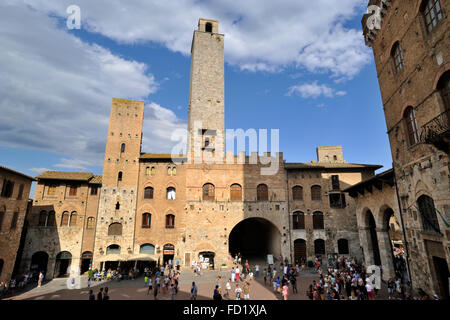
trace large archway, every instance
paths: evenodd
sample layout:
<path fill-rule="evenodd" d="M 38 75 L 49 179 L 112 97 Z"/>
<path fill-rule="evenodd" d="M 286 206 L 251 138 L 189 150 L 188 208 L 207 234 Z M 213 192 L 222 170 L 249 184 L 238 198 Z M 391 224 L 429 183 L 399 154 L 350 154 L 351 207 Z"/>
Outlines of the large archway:
<path fill-rule="evenodd" d="M 378 239 L 376 227 L 376 223 L 373 215 L 371 211 L 369 210 L 368 209 L 365 215 L 366 223 L 367 228 L 368 226 L 369 234 L 369 242 L 370 240 L 369 246 L 369 250 L 372 257 L 371 262 L 372 260 L 375 265 L 380 266 L 381 264 L 381 259 L 379 247 L 378 243 Z"/>
<path fill-rule="evenodd" d="M 62 251 L 56 256 L 55 267 L 54 277 L 65 277 L 69 275 L 70 273 L 69 267 L 70 267 L 72 259 L 72 255 L 70 252 L 66 251 Z"/>
<path fill-rule="evenodd" d="M 31 260 L 30 269 L 30 270 L 35 278 L 37 279 L 38 276 L 40 272 L 43 272 L 44 276 L 46 275 L 48 263 L 49 256 L 46 252 L 40 251 L 33 253 Z"/>
<path fill-rule="evenodd" d="M 267 254 L 271 254 L 277 259 L 281 253 L 281 234 L 277 227 L 271 222 L 262 218 L 249 218 L 242 221 L 235 226 L 230 233 L 229 238 L 229 253 L 233 256 L 239 253 L 241 254 L 244 260 L 247 259 L 250 261 L 266 261 Z"/>

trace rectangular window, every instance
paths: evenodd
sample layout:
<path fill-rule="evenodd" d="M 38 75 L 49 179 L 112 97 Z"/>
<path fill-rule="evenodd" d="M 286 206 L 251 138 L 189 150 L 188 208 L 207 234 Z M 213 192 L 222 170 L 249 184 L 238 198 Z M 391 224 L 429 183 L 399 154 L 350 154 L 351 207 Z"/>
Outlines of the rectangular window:
<path fill-rule="evenodd" d="M 2 228 L 3 219 L 4 219 L 5 212 L 0 212 L 0 232 Z"/>
<path fill-rule="evenodd" d="M 332 190 L 340 190 L 339 176 L 337 175 L 333 175 L 331 176 L 332 180 Z"/>
<path fill-rule="evenodd" d="M 70 185 L 69 196 L 76 196 L 77 194 L 77 186 L 73 185 L 71 187 Z"/>
<path fill-rule="evenodd" d="M 98 186 L 91 186 L 91 190 L 90 194 L 93 195 L 97 195 L 98 191 Z"/>
<path fill-rule="evenodd" d="M 11 229 L 15 229 L 17 225 L 18 217 L 19 213 L 17 212 L 15 212 L 14 211 L 12 220 L 11 225 Z"/>
<path fill-rule="evenodd" d="M 21 200 L 23 196 L 24 186 L 22 183 L 19 187 L 19 192 L 17 198 L 17 200 Z"/>
<path fill-rule="evenodd" d="M 49 185 L 48 187 L 47 194 L 50 195 L 56 195 L 56 186 L 54 185 Z"/>
<path fill-rule="evenodd" d="M 4 179 L 3 184 L 1 196 L 7 198 L 13 197 L 12 196 L 14 187 L 14 182 L 12 181 Z"/>

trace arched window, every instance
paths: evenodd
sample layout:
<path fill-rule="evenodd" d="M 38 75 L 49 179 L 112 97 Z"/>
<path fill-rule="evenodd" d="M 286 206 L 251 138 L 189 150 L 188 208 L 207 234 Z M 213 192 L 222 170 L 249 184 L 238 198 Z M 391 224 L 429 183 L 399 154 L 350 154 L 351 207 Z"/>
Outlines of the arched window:
<path fill-rule="evenodd" d="M 298 211 L 293 213 L 293 229 L 305 229 L 305 216 L 303 212 Z"/>
<path fill-rule="evenodd" d="M 151 214 L 149 213 L 144 213 L 142 216 L 142 228 L 150 228 L 151 226 Z"/>
<path fill-rule="evenodd" d="M 321 239 L 316 239 L 314 242 L 314 250 L 315 254 L 325 254 L 325 241 Z"/>
<path fill-rule="evenodd" d="M 122 143 L 121 146 L 121 153 L 124 153 L 125 151 L 125 143 Z"/>
<path fill-rule="evenodd" d="M 70 217 L 70 213 L 68 211 L 64 211 L 66 212 L 63 212 L 61 220 L 61 226 L 68 226 L 69 224 Z"/>
<path fill-rule="evenodd" d="M 49 211 L 48 214 L 46 226 L 56 226 L 57 224 L 56 225 L 55 211 Z"/>
<path fill-rule="evenodd" d="M 167 200 L 175 200 L 176 190 L 174 187 L 168 187 L 166 190 L 166 196 Z"/>
<path fill-rule="evenodd" d="M 146 167 L 146 172 L 145 170 L 146 174 L 145 172 L 146 176 L 150 176 L 150 167 Z"/>
<path fill-rule="evenodd" d="M 95 218 L 93 217 L 89 217 L 87 220 L 87 229 L 94 229 L 95 227 Z"/>
<path fill-rule="evenodd" d="M 349 251 L 348 240 L 344 239 L 339 239 L 338 242 L 338 253 L 341 254 L 349 254 Z"/>
<path fill-rule="evenodd" d="M 403 117 L 405 124 L 407 137 L 409 145 L 414 145 L 420 141 L 419 139 L 419 135 L 417 123 L 414 110 L 412 107 L 408 107 L 405 111 L 404 113 L 404 117 Z"/>
<path fill-rule="evenodd" d="M 215 200 L 215 188 L 213 184 L 209 183 L 203 185 L 203 200 Z"/>
<path fill-rule="evenodd" d="M 441 7 L 440 1 L 438 0 L 425 0 L 422 4 L 421 11 L 423 15 L 425 22 L 427 30 L 430 33 L 438 24 L 443 18 L 443 13 Z"/>
<path fill-rule="evenodd" d="M 311 187 L 311 200 L 320 201 L 321 199 L 321 186 L 315 185 Z"/>
<path fill-rule="evenodd" d="M 16 229 L 18 220 L 19 210 L 19 209 L 13 213 L 13 215 L 10 227 L 11 230 Z"/>
<path fill-rule="evenodd" d="M 150 175 L 153 176 L 155 176 L 156 170 L 157 169 L 153 166 L 152 166 L 150 171 Z"/>
<path fill-rule="evenodd" d="M 450 108 L 450 71 L 448 71 L 443 74 L 438 83 L 437 89 L 440 91 L 444 104 L 446 110 L 448 111 Z"/>
<path fill-rule="evenodd" d="M 261 184 L 257 186 L 257 201 L 268 201 L 268 189 L 267 185 L 263 184 Z"/>
<path fill-rule="evenodd" d="M 77 214 L 74 210 L 74 212 L 72 212 L 70 216 L 70 220 L 69 225 L 72 226 L 76 226 L 77 224 Z"/>
<path fill-rule="evenodd" d="M 167 173 L 170 177 L 172 174 L 172 167 L 168 166 L 167 169 Z"/>
<path fill-rule="evenodd" d="M 155 254 L 155 247 L 151 244 L 144 244 L 140 246 L 140 248 L 139 253 L 144 254 Z"/>
<path fill-rule="evenodd" d="M 207 22 L 205 26 L 205 31 L 208 32 L 212 33 L 212 23 L 208 22 Z"/>
<path fill-rule="evenodd" d="M 318 211 L 317 211 L 313 213 L 313 229 L 324 229 L 324 217 L 322 212 Z"/>
<path fill-rule="evenodd" d="M 393 60 L 395 71 L 397 73 L 399 72 L 403 69 L 404 65 L 404 60 L 402 50 L 399 42 L 396 42 L 392 48 L 391 52 L 391 56 Z"/>
<path fill-rule="evenodd" d="M 177 169 L 175 165 L 173 168 L 172 166 L 172 176 L 176 176 L 176 169 Z"/>
<path fill-rule="evenodd" d="M 299 201 L 303 200 L 303 188 L 300 186 L 295 186 L 292 188 L 292 192 L 293 200 L 295 200 Z"/>
<path fill-rule="evenodd" d="M 237 184 L 232 184 L 230 188 L 230 200 L 233 201 L 241 201 L 242 199 L 242 189 L 241 185 Z"/>
<path fill-rule="evenodd" d="M 109 246 L 108 246 L 106 250 L 106 254 L 120 254 L 121 248 L 119 245 L 114 244 Z"/>
<path fill-rule="evenodd" d="M 423 195 L 418 198 L 417 202 L 420 213 L 422 218 L 423 228 L 424 230 L 429 231 L 440 232 L 440 229 L 436 212 L 433 199 L 430 196 Z"/>
<path fill-rule="evenodd" d="M 123 175 L 122 171 L 119 171 L 118 174 L 118 182 L 122 181 L 122 177 Z"/>
<path fill-rule="evenodd" d="M 118 236 L 122 235 L 122 224 L 118 223 L 113 223 L 109 225 L 108 230 L 108 235 L 111 235 Z"/>
<path fill-rule="evenodd" d="M 47 226 L 47 221 L 48 215 L 46 211 L 44 210 L 42 211 L 41 211 L 39 215 L 39 219 L 38 226 Z"/>
<path fill-rule="evenodd" d="M 151 187 L 146 187 L 144 190 L 144 199 L 153 199 L 153 188 Z"/>
<path fill-rule="evenodd" d="M 175 216 L 172 214 L 167 214 L 166 217 L 166 228 L 174 228 L 175 224 Z"/>

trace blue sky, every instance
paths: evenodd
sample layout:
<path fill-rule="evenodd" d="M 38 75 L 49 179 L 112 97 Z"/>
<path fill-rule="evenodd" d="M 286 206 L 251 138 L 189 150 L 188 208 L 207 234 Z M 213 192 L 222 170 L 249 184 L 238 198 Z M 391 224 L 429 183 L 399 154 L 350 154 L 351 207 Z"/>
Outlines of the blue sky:
<path fill-rule="evenodd" d="M 108 116 L 112 96 L 146 101 L 143 152 L 169 152 L 174 142 L 169 140 L 172 131 L 186 127 L 190 68 L 190 42 L 199 17 L 220 19 L 219 30 L 225 34 L 225 125 L 231 129 L 280 129 L 280 149 L 288 162 L 308 162 L 315 159 L 315 147 L 323 145 L 343 145 L 344 157 L 348 162 L 380 164 L 389 169 L 392 162 L 377 78 L 371 49 L 364 46 L 360 21 L 368 1 L 343 0 L 339 6 L 335 1 L 317 1 L 312 9 L 321 24 L 304 18 L 307 1 L 280 1 L 276 8 L 259 1 L 260 9 L 254 10 L 251 5 L 238 7 L 225 0 L 216 2 L 183 0 L 175 7 L 169 2 L 164 5 L 135 0 L 123 4 L 116 1 L 79 1 L 82 19 L 81 30 L 66 30 L 66 9 L 72 1 L 6 1 L 0 9 L 0 29 L 9 31 L 0 34 L 0 44 L 4 52 L 0 54 L 0 133 L 0 164 L 34 176 L 44 170 L 89 171 L 101 175 Z"/>

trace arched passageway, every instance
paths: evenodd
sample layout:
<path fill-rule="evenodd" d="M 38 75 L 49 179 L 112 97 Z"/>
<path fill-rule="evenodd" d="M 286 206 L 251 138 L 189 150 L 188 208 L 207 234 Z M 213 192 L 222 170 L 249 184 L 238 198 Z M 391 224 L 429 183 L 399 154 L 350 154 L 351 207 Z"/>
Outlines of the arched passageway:
<path fill-rule="evenodd" d="M 30 266 L 30 270 L 35 278 L 37 279 L 39 272 L 43 272 L 44 276 L 46 275 L 48 262 L 49 257 L 47 253 L 42 251 L 38 251 L 33 254 L 32 257 Z"/>
<path fill-rule="evenodd" d="M 253 260 L 253 261 L 262 260 L 266 261 L 267 254 L 272 254 L 276 260 L 280 256 L 281 250 L 281 235 L 278 229 L 274 224 L 267 220 L 262 218 L 249 218 L 242 221 L 235 226 L 230 233 L 229 238 L 229 251 L 232 256 L 240 253 L 244 259 Z"/>
<path fill-rule="evenodd" d="M 64 251 L 62 252 L 61 252 L 56 256 L 55 267 L 54 277 L 64 277 L 69 275 L 70 273 L 69 267 L 70 267 L 72 259 L 72 256 L 70 252 Z"/>
<path fill-rule="evenodd" d="M 366 213 L 366 225 L 368 226 L 370 243 L 369 244 L 369 250 L 372 257 L 372 260 L 375 265 L 380 266 L 381 264 L 381 259 L 379 247 L 375 220 L 373 215 L 371 211 L 369 209 Z"/>
<path fill-rule="evenodd" d="M 304 263 L 306 263 L 307 255 L 306 241 L 303 239 L 298 239 L 294 241 L 294 258 L 296 265 L 297 263 L 300 265 Z"/>
<path fill-rule="evenodd" d="M 81 274 L 82 274 L 88 271 L 92 264 L 92 261 L 93 253 L 89 251 L 87 251 L 82 254 L 80 273 Z"/>

